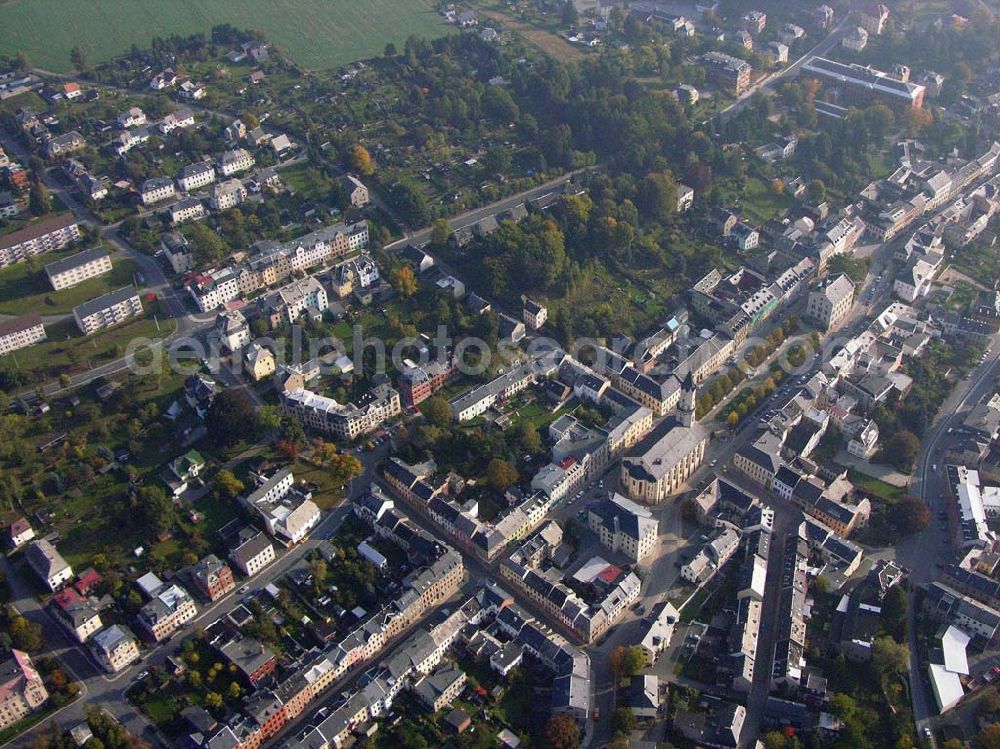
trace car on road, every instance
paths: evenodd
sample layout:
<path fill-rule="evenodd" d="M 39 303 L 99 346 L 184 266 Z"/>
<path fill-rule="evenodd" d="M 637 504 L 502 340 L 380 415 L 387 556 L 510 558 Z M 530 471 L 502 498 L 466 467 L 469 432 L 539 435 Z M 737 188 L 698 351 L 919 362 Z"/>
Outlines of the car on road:
<path fill-rule="evenodd" d="M 931 731 L 929 727 L 928 726 L 924 726 L 922 732 L 925 738 L 931 738 Z"/>
<path fill-rule="evenodd" d="M 141 681 L 150 675 L 149 674 L 148 670 L 144 670 L 140 672 L 135 676 L 135 681 Z"/>
<path fill-rule="evenodd" d="M 249 590 L 249 586 L 245 585 L 243 586 L 237 590 L 237 594 L 239 595 L 243 595 L 244 594 Z"/>

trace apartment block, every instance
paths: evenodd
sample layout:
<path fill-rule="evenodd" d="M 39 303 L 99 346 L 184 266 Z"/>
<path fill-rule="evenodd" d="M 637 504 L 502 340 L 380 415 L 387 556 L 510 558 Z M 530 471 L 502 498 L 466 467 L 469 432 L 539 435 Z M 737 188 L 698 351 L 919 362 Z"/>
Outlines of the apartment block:
<path fill-rule="evenodd" d="M 98 330 L 112 326 L 134 317 L 141 315 L 143 311 L 142 305 L 136 289 L 132 286 L 127 286 L 84 303 L 74 308 L 74 318 L 80 331 L 86 335 L 93 333 Z"/>
<path fill-rule="evenodd" d="M 50 284 L 55 291 L 73 287 L 84 281 L 111 271 L 112 267 L 110 256 L 106 250 L 100 247 L 96 247 L 45 265 L 45 271 Z"/>
<path fill-rule="evenodd" d="M 0 356 L 45 341 L 47 337 L 41 318 L 36 312 L 16 318 L 7 320 L 0 320 Z"/>
<path fill-rule="evenodd" d="M 24 228 L 6 235 L 0 236 L 0 268 L 23 260 L 28 257 L 63 248 L 80 238 L 79 226 L 71 213 L 64 213 L 33 222 Z"/>

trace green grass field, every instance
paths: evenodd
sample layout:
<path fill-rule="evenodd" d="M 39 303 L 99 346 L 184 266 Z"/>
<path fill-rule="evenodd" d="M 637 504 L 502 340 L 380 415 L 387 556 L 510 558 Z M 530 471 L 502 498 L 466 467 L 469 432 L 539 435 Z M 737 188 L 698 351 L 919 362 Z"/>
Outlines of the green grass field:
<path fill-rule="evenodd" d="M 22 50 L 34 66 L 64 73 L 71 69 L 69 53 L 76 44 L 83 47 L 92 63 L 109 60 L 128 51 L 133 44 L 146 48 L 153 36 L 208 34 L 213 25 L 227 22 L 239 28 L 259 30 L 301 65 L 313 69 L 329 68 L 381 54 L 390 40 L 399 46 L 411 34 L 432 38 L 444 34 L 448 28 L 435 12 L 431 0 L 251 0 L 88 0 L 84 3 L 61 0 L 10 0 L 0 3 L 0 54 L 13 55 Z"/>
<path fill-rule="evenodd" d="M 136 267 L 130 259 L 113 261 L 112 271 L 101 276 L 89 279 L 73 287 L 56 292 L 52 290 L 44 270 L 30 271 L 23 262 L 0 270 L 0 314 L 22 315 L 26 310 L 35 311 L 42 315 L 54 315 L 72 312 L 73 308 L 83 302 L 127 285 L 134 283 L 133 273 Z M 43 255 L 40 262 L 47 263 L 56 260 L 56 256 Z M 80 252 L 79 248 L 73 248 L 70 252 L 60 253 L 62 257 Z"/>

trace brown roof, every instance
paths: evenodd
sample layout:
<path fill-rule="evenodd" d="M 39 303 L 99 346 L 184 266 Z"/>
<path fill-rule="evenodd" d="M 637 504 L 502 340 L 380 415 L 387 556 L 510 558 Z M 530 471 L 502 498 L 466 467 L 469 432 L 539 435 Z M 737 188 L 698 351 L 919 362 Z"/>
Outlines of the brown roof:
<path fill-rule="evenodd" d="M 30 314 L 12 319 L 0 320 L 0 336 L 8 335 L 27 330 L 42 324 L 40 316 L 36 313 L 30 313 Z"/>
<path fill-rule="evenodd" d="M 72 213 L 66 212 L 39 221 L 15 232 L 0 237 L 0 249 L 8 248 L 65 228 L 77 223 L 76 219 Z"/>

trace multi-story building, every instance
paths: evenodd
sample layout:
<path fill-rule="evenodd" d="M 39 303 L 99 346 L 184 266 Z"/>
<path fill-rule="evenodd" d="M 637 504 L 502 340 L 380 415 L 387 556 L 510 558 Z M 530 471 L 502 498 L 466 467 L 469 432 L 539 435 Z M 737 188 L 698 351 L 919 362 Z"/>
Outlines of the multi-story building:
<path fill-rule="evenodd" d="M 209 198 L 209 204 L 212 209 L 218 211 L 226 210 L 234 207 L 242 203 L 246 200 L 248 193 L 242 182 L 238 179 L 234 178 L 218 184 L 213 187 L 210 191 Z"/>
<path fill-rule="evenodd" d="M 255 162 L 253 157 L 249 152 L 242 148 L 226 151 L 218 158 L 218 173 L 225 177 L 229 177 L 235 174 L 249 170 L 254 166 Z"/>
<path fill-rule="evenodd" d="M 301 491 L 293 486 L 293 475 L 291 469 L 285 468 L 260 483 L 256 489 L 241 499 L 241 504 L 251 511 L 259 514 L 264 523 L 267 532 L 284 545 L 290 547 L 305 540 L 310 531 L 318 525 L 321 519 L 321 513 L 318 507 L 311 499 L 311 493 Z"/>
<path fill-rule="evenodd" d="M 702 60 L 706 63 L 706 70 L 708 77 L 718 85 L 724 87 L 730 94 L 738 95 L 749 86 L 752 73 L 752 66 L 745 61 L 727 54 L 716 52 L 709 52 L 702 56 Z"/>
<path fill-rule="evenodd" d="M 298 389 L 285 394 L 284 405 L 286 412 L 296 416 L 308 427 L 344 440 L 349 441 L 373 431 L 390 419 L 402 413 L 399 393 L 387 384 L 379 384 L 354 402 L 343 404 L 332 398 L 303 389 Z"/>
<path fill-rule="evenodd" d="M 846 49 L 856 52 L 862 52 L 867 46 L 869 38 L 869 34 L 863 27 L 856 27 L 844 35 L 841 42 L 842 46 Z"/>
<path fill-rule="evenodd" d="M 548 312 L 546 307 L 528 298 L 526 296 L 523 300 L 523 319 L 526 326 L 533 331 L 537 331 L 544 325 L 547 320 Z"/>
<path fill-rule="evenodd" d="M 657 417 L 666 415 L 678 404 L 681 393 L 681 381 L 671 374 L 661 382 L 631 366 L 628 366 L 619 371 L 610 372 L 614 387 L 629 396 L 648 409 Z"/>
<path fill-rule="evenodd" d="M 83 597 L 72 587 L 68 587 L 55 594 L 52 598 L 50 609 L 56 618 L 78 642 L 84 642 L 92 635 L 99 631 L 103 625 L 98 612 L 87 599 Z"/>
<path fill-rule="evenodd" d="M 189 191 L 204 187 L 215 182 L 216 178 L 215 168 L 210 161 L 203 161 L 187 165 L 179 170 L 177 176 L 177 183 L 181 190 Z"/>
<path fill-rule="evenodd" d="M 932 582 L 926 588 L 923 603 L 923 609 L 933 621 L 951 623 L 982 643 L 992 644 L 996 639 L 1000 625 L 1000 611 L 988 605 L 968 596 L 941 582 Z"/>
<path fill-rule="evenodd" d="M 150 135 L 149 130 L 145 127 L 135 127 L 137 128 L 126 129 L 119 132 L 114 136 L 107 146 L 116 156 L 123 157 L 134 148 L 149 141 Z"/>
<path fill-rule="evenodd" d="M 79 228 L 76 220 L 71 213 L 64 213 L 33 222 L 23 229 L 0 236 L 0 268 L 23 260 L 28 257 L 63 248 L 80 238 Z"/>
<path fill-rule="evenodd" d="M 174 273 L 184 273 L 193 269 L 194 265 L 193 253 L 189 243 L 185 237 L 178 232 L 168 232 L 161 237 L 161 248 L 165 257 Z"/>
<path fill-rule="evenodd" d="M 86 335 L 117 324 L 143 313 L 142 305 L 137 292 L 133 286 L 127 286 L 78 305 L 73 312 L 76 323 L 80 331 Z"/>
<path fill-rule="evenodd" d="M 207 213 L 201 200 L 191 197 L 186 197 L 174 203 L 169 207 L 168 212 L 171 223 L 175 226 L 191 221 L 199 220 L 205 217 Z"/>
<path fill-rule="evenodd" d="M 277 660 L 274 654 L 261 642 L 250 637 L 228 639 L 216 648 L 217 652 L 242 675 L 251 684 L 256 686 L 265 678 L 274 672 L 277 666 Z"/>
<path fill-rule="evenodd" d="M 634 562 L 638 562 L 654 550 L 658 534 L 658 522 L 647 509 L 641 507 L 622 496 L 615 494 L 607 499 L 596 502 L 589 506 L 587 516 L 589 529 L 597 534 L 602 544 L 614 552 L 623 554 Z"/>
<path fill-rule="evenodd" d="M 132 106 L 117 117 L 118 126 L 124 129 L 145 126 L 148 122 L 147 116 L 143 110 L 137 106 Z"/>
<path fill-rule="evenodd" d="M 452 667 L 442 667 L 414 684 L 413 691 L 419 701 L 431 712 L 436 712 L 451 704 L 460 695 L 466 684 L 467 678 L 465 673 L 459 669 Z"/>
<path fill-rule="evenodd" d="M 551 356 L 545 355 L 524 363 L 500 375 L 492 381 L 473 390 L 453 400 L 450 404 L 453 418 L 459 422 L 471 420 L 481 415 L 494 405 L 502 402 L 525 389 L 533 382 L 557 370 L 557 364 Z"/>
<path fill-rule="evenodd" d="M 40 708 L 48 699 L 48 693 L 40 676 L 27 653 L 13 648 L 9 655 L 0 665 L 0 729 L 4 729 L 19 721 Z"/>
<path fill-rule="evenodd" d="M 263 304 L 276 312 L 282 318 L 289 323 L 295 323 L 303 316 L 313 312 L 321 313 L 327 310 L 329 306 L 327 292 L 324 286 L 315 277 L 308 277 L 301 280 L 294 281 L 270 294 L 264 299 Z"/>
<path fill-rule="evenodd" d="M 835 278 L 829 279 L 820 287 L 811 291 L 808 298 L 807 311 L 807 316 L 822 325 L 825 332 L 835 329 L 850 311 L 853 304 L 855 286 L 846 274 L 841 274 Z"/>
<path fill-rule="evenodd" d="M 682 183 L 677 183 L 677 189 L 678 193 L 676 209 L 678 213 L 683 213 L 687 211 L 693 206 L 695 197 L 695 190 L 689 186 Z M 696 89 L 693 97 L 688 98 L 693 98 L 697 96 Z M 696 97 L 694 103 L 696 103 Z"/>
<path fill-rule="evenodd" d="M 752 10 L 743 16 L 744 28 L 751 34 L 755 36 L 763 32 L 766 27 L 767 19 L 766 13 L 758 10 Z"/>
<path fill-rule="evenodd" d="M 845 64 L 814 56 L 803 67 L 803 73 L 838 87 L 851 103 L 865 106 L 875 103 L 883 103 L 896 110 L 921 109 L 926 89 L 923 85 L 911 82 L 904 82 L 873 68 L 856 64 Z"/>
<path fill-rule="evenodd" d="M 230 558 L 245 576 L 251 577 L 275 560 L 276 556 L 273 545 L 264 533 L 246 527 L 241 533 L 237 544 L 230 551 Z"/>
<path fill-rule="evenodd" d="M 225 348 L 231 352 L 237 352 L 249 343 L 251 339 L 250 330 L 245 317 L 238 309 L 230 312 L 220 313 L 216 320 L 215 330 Z"/>
<path fill-rule="evenodd" d="M 33 528 L 26 518 L 22 517 L 13 522 L 9 527 L 7 540 L 11 549 L 17 549 L 35 538 L 35 533 Z"/>
<path fill-rule="evenodd" d="M 186 590 L 175 584 L 166 584 L 160 583 L 159 587 L 152 589 L 150 593 L 151 600 L 138 611 L 137 619 L 138 623 L 154 642 L 162 642 L 185 624 L 195 618 L 197 611 L 193 600 Z"/>
<path fill-rule="evenodd" d="M 25 554 L 28 563 L 32 570 L 45 584 L 51 591 L 55 591 L 73 578 L 73 571 L 71 567 L 59 553 L 51 542 L 45 539 L 40 539 L 32 542 L 26 547 Z"/>
<path fill-rule="evenodd" d="M 128 629 L 120 625 L 115 624 L 96 634 L 90 644 L 91 651 L 102 666 L 110 673 L 118 673 L 139 659 L 140 655 L 136 638 Z"/>
<path fill-rule="evenodd" d="M 36 312 L 19 317 L 6 320 L 0 320 L 0 356 L 45 341 L 47 336 L 40 317 Z"/>
<path fill-rule="evenodd" d="M 47 264 L 44 268 L 51 286 L 56 291 L 72 287 L 84 281 L 111 271 L 112 265 L 109 253 L 102 247 L 96 247 Z"/>
<path fill-rule="evenodd" d="M 769 432 L 765 432 L 761 437 L 752 443 L 741 448 L 735 453 L 733 459 L 734 467 L 743 472 L 753 480 L 770 490 L 777 471 L 783 466 L 780 455 L 780 441 Z"/>
<path fill-rule="evenodd" d="M 188 286 L 189 292 L 202 312 L 212 311 L 224 306 L 229 302 L 239 297 L 241 292 L 237 274 L 233 268 L 224 268 L 220 270 L 195 278 Z"/>
<path fill-rule="evenodd" d="M 174 182 L 170 177 L 155 177 L 148 179 L 142 183 L 139 192 L 140 199 L 143 205 L 151 205 L 174 197 L 176 193 Z"/>
<path fill-rule="evenodd" d="M 694 421 L 695 391 L 693 380 L 690 373 L 683 386 L 683 392 L 679 400 L 677 416 L 665 419 L 622 457 L 621 479 L 629 497 L 651 504 L 658 504 L 677 491 L 701 464 L 708 439 L 708 431 Z"/>
<path fill-rule="evenodd" d="M 370 204 L 370 197 L 368 188 L 355 176 L 349 174 L 344 177 L 342 181 L 343 188 L 349 202 L 352 206 L 360 208 Z"/>
<path fill-rule="evenodd" d="M 881 3 L 868 2 L 858 13 L 858 21 L 861 27 L 870 34 L 881 35 L 884 31 L 889 18 L 890 12 L 888 7 Z"/>
<path fill-rule="evenodd" d="M 443 361 L 435 360 L 420 366 L 408 360 L 404 360 L 404 369 L 400 376 L 400 389 L 403 400 L 410 405 L 416 405 L 425 400 L 439 390 L 458 374 L 457 360 L 448 355 Z"/>
<path fill-rule="evenodd" d="M 191 570 L 191 580 L 197 591 L 205 598 L 213 603 L 237 587 L 230 567 L 224 562 L 214 555 L 208 555 L 197 563 Z"/>

